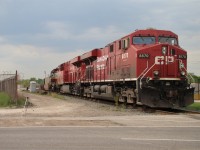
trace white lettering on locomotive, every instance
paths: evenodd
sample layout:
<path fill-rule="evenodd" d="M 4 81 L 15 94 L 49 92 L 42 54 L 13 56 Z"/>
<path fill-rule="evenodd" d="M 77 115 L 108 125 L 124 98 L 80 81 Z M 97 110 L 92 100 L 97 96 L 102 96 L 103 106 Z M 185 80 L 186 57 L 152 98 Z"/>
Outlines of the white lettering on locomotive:
<path fill-rule="evenodd" d="M 155 59 L 155 64 L 162 65 L 164 64 L 165 61 L 165 64 L 169 64 L 174 62 L 174 56 L 156 56 Z"/>
<path fill-rule="evenodd" d="M 105 69 L 105 64 L 100 64 L 102 65 L 97 65 L 97 70 L 100 70 Z"/>
<path fill-rule="evenodd" d="M 122 59 L 127 59 L 128 57 L 128 53 L 123 53 L 122 55 Z"/>
<path fill-rule="evenodd" d="M 108 55 L 104 55 L 106 56 L 97 57 L 97 62 L 99 62 L 106 61 L 108 57 Z"/>

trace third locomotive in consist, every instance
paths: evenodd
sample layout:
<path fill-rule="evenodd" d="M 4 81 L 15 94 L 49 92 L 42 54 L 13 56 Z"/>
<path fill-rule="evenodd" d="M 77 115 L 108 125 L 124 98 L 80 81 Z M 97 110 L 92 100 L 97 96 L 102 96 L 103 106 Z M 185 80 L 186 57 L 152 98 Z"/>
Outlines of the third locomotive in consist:
<path fill-rule="evenodd" d="M 51 71 L 50 77 L 45 79 L 45 88 L 64 93 L 77 95 L 94 98 L 130 103 L 134 105 L 139 102 L 146 106 L 167 108 L 184 107 L 194 102 L 194 88 L 191 88 L 188 83 L 187 72 L 187 52 L 179 46 L 178 36 L 174 33 L 170 31 L 150 29 L 138 30 L 109 44 L 103 48 L 94 49 L 88 52 L 74 58 L 60 65 Z"/>

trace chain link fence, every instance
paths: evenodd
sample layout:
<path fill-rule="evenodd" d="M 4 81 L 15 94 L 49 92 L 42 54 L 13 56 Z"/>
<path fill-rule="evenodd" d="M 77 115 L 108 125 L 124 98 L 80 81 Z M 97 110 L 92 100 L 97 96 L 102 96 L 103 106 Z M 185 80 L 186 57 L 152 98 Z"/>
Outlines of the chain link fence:
<path fill-rule="evenodd" d="M 18 77 L 17 79 L 18 74 L 17 76 L 17 70 L 15 74 L 12 74 L 8 72 L 4 72 L 1 74 L 0 75 L 0 92 L 4 92 L 8 94 L 11 98 L 12 100 L 12 102 L 16 102 L 18 97 L 17 92 L 17 83 Z"/>

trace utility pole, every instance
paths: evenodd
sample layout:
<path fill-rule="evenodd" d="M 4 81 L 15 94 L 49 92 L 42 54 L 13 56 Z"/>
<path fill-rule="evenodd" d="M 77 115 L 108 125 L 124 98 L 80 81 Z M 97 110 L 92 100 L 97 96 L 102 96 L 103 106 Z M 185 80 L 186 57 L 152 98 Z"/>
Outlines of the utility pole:
<path fill-rule="evenodd" d="M 198 101 L 200 98 L 199 93 L 200 91 L 199 90 L 200 78 L 198 78 L 198 84 L 197 82 L 198 86 Z"/>
<path fill-rule="evenodd" d="M 15 86 L 15 101 L 17 105 L 18 96 L 17 89 L 17 87 L 18 83 L 17 85 L 18 80 L 18 76 L 17 71 L 16 69 L 15 79 L 15 83 L 16 81 Z"/>

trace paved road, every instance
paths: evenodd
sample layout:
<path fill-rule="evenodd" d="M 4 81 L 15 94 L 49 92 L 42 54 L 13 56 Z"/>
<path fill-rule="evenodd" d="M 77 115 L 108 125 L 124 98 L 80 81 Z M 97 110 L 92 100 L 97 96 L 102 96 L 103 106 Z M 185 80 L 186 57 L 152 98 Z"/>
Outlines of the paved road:
<path fill-rule="evenodd" d="M 133 127 L 39 127 L 7 128 L 0 128 L 0 149 L 3 150 L 135 150 L 166 150 L 170 149 L 177 150 L 199 150 L 200 146 L 200 127 L 178 127 L 172 126 L 158 127 L 145 127 L 135 126 Z"/>

